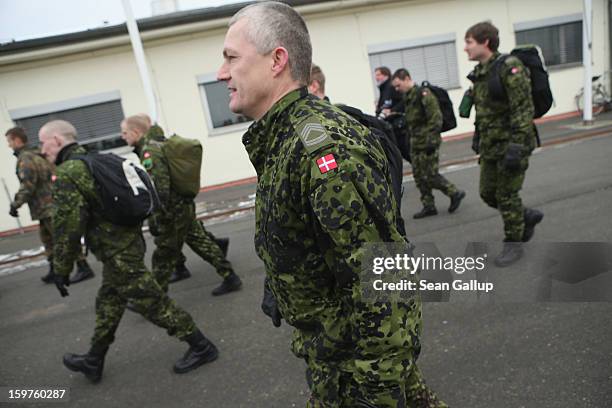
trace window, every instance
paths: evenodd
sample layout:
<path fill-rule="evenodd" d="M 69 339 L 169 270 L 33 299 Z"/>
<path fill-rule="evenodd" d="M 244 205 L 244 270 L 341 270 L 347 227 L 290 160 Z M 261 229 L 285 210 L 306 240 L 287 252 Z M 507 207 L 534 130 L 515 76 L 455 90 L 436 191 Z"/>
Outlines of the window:
<path fill-rule="evenodd" d="M 372 73 L 376 67 L 385 66 L 389 68 L 392 73 L 399 68 L 404 68 L 408 70 L 415 81 L 419 83 L 426 80 L 435 85 L 448 89 L 460 86 L 455 41 L 453 34 L 387 44 L 372 46 L 368 49 Z"/>
<path fill-rule="evenodd" d="M 16 125 L 23 127 L 26 131 L 32 144 L 36 145 L 38 141 L 38 133 L 41 127 L 49 121 L 59 119 L 65 120 L 73 124 L 77 131 L 77 141 L 89 151 L 96 151 L 105 150 L 125 145 L 125 143 L 121 138 L 120 122 L 123 120 L 124 116 L 118 92 L 111 92 L 67 101 L 15 110 L 9 112 Z"/>
<path fill-rule="evenodd" d="M 229 94 L 226 82 L 216 80 L 213 75 L 198 76 L 198 83 L 204 108 L 208 116 L 209 130 L 213 131 L 217 129 L 221 129 L 233 125 L 249 122 L 251 120 L 244 116 L 233 113 L 229 108 Z"/>
<path fill-rule="evenodd" d="M 518 24 L 515 25 L 516 44 L 536 44 L 541 48 L 547 66 L 554 66 L 578 63 L 582 62 L 582 21 L 563 21 L 558 24 L 549 24 L 544 26 L 547 22 L 545 19 L 540 22 Z M 564 19 L 565 20 L 571 19 L 573 15 Z"/>

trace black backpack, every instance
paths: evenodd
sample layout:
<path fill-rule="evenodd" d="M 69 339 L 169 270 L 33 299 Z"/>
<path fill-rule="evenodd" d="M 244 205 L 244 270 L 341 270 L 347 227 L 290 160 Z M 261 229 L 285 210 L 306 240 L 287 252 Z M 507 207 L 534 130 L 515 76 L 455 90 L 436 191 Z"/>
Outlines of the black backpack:
<path fill-rule="evenodd" d="M 499 101 L 503 101 L 507 99 L 507 95 L 500 76 L 501 68 L 508 57 L 513 56 L 517 57 L 527 69 L 529 73 L 531 82 L 531 90 L 534 107 L 534 118 L 540 118 L 550 110 L 553 102 L 553 98 L 550 86 L 548 75 L 540 47 L 536 45 L 524 45 L 513 49 L 510 54 L 503 54 L 498 57 L 494 64 L 494 74 L 490 76 L 488 85 L 492 98 Z"/>
<path fill-rule="evenodd" d="M 403 172 L 403 166 L 402 155 L 397 145 L 396 137 L 390 124 L 374 116 L 366 114 L 356 108 L 345 105 L 335 105 L 341 110 L 371 130 L 373 134 L 379 141 L 389 164 L 391 185 L 397 205 L 398 212 L 397 216 L 398 222 L 397 226 L 400 233 L 404 236 L 406 236 L 405 228 L 403 220 L 401 216 L 401 203 L 403 192 L 402 186 Z"/>
<path fill-rule="evenodd" d="M 421 87 L 429 89 L 434 95 L 437 99 L 439 103 L 443 118 L 441 132 L 443 132 L 456 128 L 457 124 L 452 102 L 449 96 L 447 91 L 445 89 L 431 84 L 427 81 L 422 81 Z"/>
<path fill-rule="evenodd" d="M 87 166 L 95 181 L 101 200 L 101 213 L 104 218 L 114 224 L 122 226 L 137 226 L 154 212 L 161 205 L 153 183 L 145 170 L 132 162 L 113 154 L 89 153 L 85 155 L 74 156 L 70 159 L 83 161 Z"/>

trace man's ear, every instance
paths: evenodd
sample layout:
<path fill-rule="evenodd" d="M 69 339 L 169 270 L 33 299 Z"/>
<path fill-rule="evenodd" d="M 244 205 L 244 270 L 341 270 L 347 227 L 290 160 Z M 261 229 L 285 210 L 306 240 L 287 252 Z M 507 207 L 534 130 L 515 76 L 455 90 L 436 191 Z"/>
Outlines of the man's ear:
<path fill-rule="evenodd" d="M 275 77 L 281 74 L 287 67 L 288 69 L 289 61 L 288 51 L 283 47 L 278 47 L 273 50 L 271 54 L 273 62 L 272 65 L 272 72 Z"/>

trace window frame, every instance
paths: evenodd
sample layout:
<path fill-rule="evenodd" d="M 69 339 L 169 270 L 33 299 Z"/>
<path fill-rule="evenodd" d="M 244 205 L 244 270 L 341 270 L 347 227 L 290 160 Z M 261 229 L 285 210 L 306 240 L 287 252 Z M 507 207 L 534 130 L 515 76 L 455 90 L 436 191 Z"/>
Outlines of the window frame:
<path fill-rule="evenodd" d="M 233 133 L 246 131 L 253 122 L 248 120 L 244 122 L 225 126 L 218 128 L 214 128 L 212 117 L 204 85 L 223 81 L 218 81 L 215 73 L 211 73 L 207 74 L 196 75 L 196 81 L 203 109 L 205 114 L 205 118 L 207 125 L 208 135 L 213 137 Z"/>
<path fill-rule="evenodd" d="M 367 46 L 368 62 L 369 62 L 372 55 L 377 54 L 395 52 L 400 52 L 406 49 L 417 48 L 423 48 L 429 46 L 448 44 L 452 44 L 455 55 L 457 75 L 456 78 L 456 82 L 445 89 L 448 91 L 462 88 L 459 61 L 456 54 L 457 50 L 457 38 L 456 33 L 452 32 L 423 37 L 407 39 L 383 43 L 371 44 Z M 374 73 L 372 72 L 372 77 L 375 89 L 378 89 L 373 77 Z M 410 67 L 403 67 L 408 69 L 410 72 Z"/>
<path fill-rule="evenodd" d="M 516 41 L 517 33 L 537 29 L 552 28 L 561 26 L 566 24 L 577 23 L 584 24 L 582 12 L 570 14 L 528 21 L 517 22 L 513 24 L 514 35 L 516 44 L 521 45 Z M 546 63 L 546 67 L 549 72 L 580 67 L 583 65 L 583 60 L 563 63 L 552 65 Z M 581 29 L 581 38 L 585 32 Z"/>
<path fill-rule="evenodd" d="M 15 124 L 20 120 L 29 119 L 33 117 L 52 114 L 59 112 L 84 108 L 94 105 L 105 103 L 118 102 L 123 112 L 121 93 L 118 89 L 113 91 L 98 93 L 41 104 L 21 108 L 11 109 L 8 110 L 9 116 Z M 91 144 L 96 144 L 102 141 L 109 140 L 121 139 L 121 132 L 119 132 L 103 136 L 76 141 L 86 147 Z M 30 145 L 38 145 L 38 138 L 31 135 Z M 115 149 L 123 146 L 117 146 L 110 149 Z M 106 151 L 107 149 L 95 151 Z"/>

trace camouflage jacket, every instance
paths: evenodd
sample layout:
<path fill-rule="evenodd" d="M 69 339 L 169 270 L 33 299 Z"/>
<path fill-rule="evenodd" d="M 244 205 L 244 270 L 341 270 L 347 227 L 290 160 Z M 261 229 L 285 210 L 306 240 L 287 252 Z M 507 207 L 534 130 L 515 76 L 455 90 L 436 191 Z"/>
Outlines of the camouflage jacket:
<path fill-rule="evenodd" d="M 430 145 L 439 146 L 441 142 L 440 130 L 442 129 L 443 118 L 439 103 L 435 95 L 427 88 L 415 86 L 405 94 L 406 119 L 410 134 L 410 142 L 411 150 L 417 152 L 425 150 Z"/>
<path fill-rule="evenodd" d="M 25 147 L 13 153 L 17 157 L 16 172 L 17 176 L 20 182 L 20 187 L 14 198 L 13 205 L 17 208 L 21 207 L 24 203 L 28 203 L 32 219 L 37 220 L 47 218 L 51 216 L 52 209 L 51 180 L 53 172 L 53 167 L 46 159 L 42 157 L 38 149 L 33 147 Z"/>
<path fill-rule="evenodd" d="M 506 59 L 500 71 L 501 80 L 507 95 L 507 100 L 498 101 L 492 98 L 489 91 L 489 77 L 494 74 L 493 66 L 495 61 L 500 55 L 497 51 L 486 63 L 477 65 L 468 78 L 473 81 L 473 91 L 476 114 L 475 125 L 480 137 L 480 154 L 482 158 L 499 160 L 503 156 L 509 143 L 515 143 L 524 145 L 526 154 L 531 152 L 535 146 L 535 130 L 533 122 L 534 108 L 531 93 L 531 85 L 529 74 L 524 66 L 518 58 L 511 56 Z"/>
<path fill-rule="evenodd" d="M 277 300 L 280 312 L 287 322 L 298 329 L 294 334 L 293 351 L 297 356 L 326 360 L 332 359 L 349 361 L 362 381 L 376 368 L 393 370 L 407 360 L 408 347 L 416 336 L 403 328 L 421 320 L 416 307 L 370 305 L 361 299 L 359 275 L 366 242 L 405 242 L 396 227 L 396 205 L 390 185 L 388 165 L 381 147 L 369 130 L 329 103 L 308 94 L 305 87 L 286 94 L 259 120 L 253 123 L 242 139 L 258 177 L 255 209 L 256 213 L 255 248 L 264 263 L 269 286 Z M 299 341 L 308 335 L 311 340 Z M 395 328 L 393 338 L 388 332 Z"/>
<path fill-rule="evenodd" d="M 100 261 L 107 262 L 121 251 L 134 247 L 139 247 L 135 243 L 142 238 L 141 225 L 130 227 L 114 225 L 103 218 L 100 210 L 101 202 L 93 177 L 84 162 L 80 160 L 70 160 L 76 155 L 86 155 L 85 149 L 77 144 L 73 143 L 63 148 L 58 155 L 56 162 L 57 167 L 55 180 L 52 187 L 54 204 L 53 218 L 54 262 L 55 273 L 64 276 L 68 276 L 72 270 L 74 263 L 81 252 L 80 238 L 84 235 L 88 246 Z"/>
<path fill-rule="evenodd" d="M 157 125 L 153 125 L 145 135 L 139 141 L 134 150 L 139 157 L 142 164 L 151 178 L 156 188 L 162 207 L 157 213 L 153 214 L 152 218 L 156 220 L 160 220 L 160 218 L 168 218 L 175 211 L 171 210 L 176 206 L 185 203 L 185 199 L 172 190 L 170 171 L 167 159 L 163 151 L 163 144 L 166 139 L 162 129 Z"/>

